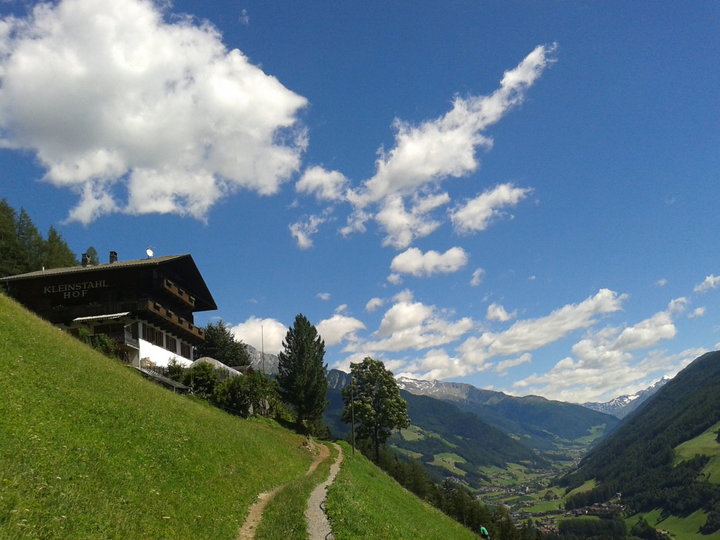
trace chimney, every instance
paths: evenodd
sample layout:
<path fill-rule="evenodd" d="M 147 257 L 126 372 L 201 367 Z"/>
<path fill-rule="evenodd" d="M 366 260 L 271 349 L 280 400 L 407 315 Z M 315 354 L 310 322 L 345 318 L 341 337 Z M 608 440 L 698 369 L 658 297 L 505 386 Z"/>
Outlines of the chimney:
<path fill-rule="evenodd" d="M 81 260 L 82 267 L 87 267 L 90 263 L 90 256 L 87 254 L 89 253 L 83 253 L 81 259 Z"/>
<path fill-rule="evenodd" d="M 110 251 L 109 256 L 109 262 L 110 264 L 115 263 L 118 261 L 118 256 L 116 251 Z"/>

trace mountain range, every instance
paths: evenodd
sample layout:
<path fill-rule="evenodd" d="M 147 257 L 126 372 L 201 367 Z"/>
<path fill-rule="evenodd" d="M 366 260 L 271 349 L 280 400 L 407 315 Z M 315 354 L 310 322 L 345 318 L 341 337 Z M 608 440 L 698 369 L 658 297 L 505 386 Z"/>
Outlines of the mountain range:
<path fill-rule="evenodd" d="M 622 419 L 635 410 L 670 380 L 669 378 L 662 378 L 651 386 L 632 395 L 625 395 L 619 396 L 607 402 L 602 403 L 596 402 L 585 402 L 582 405 L 588 408 L 601 412 L 615 416 Z"/>

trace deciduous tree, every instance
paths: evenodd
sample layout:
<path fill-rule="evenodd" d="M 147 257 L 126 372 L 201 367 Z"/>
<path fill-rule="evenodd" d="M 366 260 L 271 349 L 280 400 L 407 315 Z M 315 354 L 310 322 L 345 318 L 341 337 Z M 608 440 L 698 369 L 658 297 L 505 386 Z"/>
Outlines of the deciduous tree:
<path fill-rule="evenodd" d="M 386 441 L 394 429 L 407 427 L 411 423 L 407 414 L 407 405 L 400 395 L 399 389 L 392 373 L 385 368 L 383 362 L 367 357 L 360 363 L 351 363 L 351 384 L 345 387 L 342 391 L 343 400 L 345 404 L 342 417 L 343 422 L 351 422 L 353 416 L 357 424 L 356 433 L 359 438 L 366 438 L 371 440 L 375 451 L 375 460 L 378 461 L 380 445 Z"/>

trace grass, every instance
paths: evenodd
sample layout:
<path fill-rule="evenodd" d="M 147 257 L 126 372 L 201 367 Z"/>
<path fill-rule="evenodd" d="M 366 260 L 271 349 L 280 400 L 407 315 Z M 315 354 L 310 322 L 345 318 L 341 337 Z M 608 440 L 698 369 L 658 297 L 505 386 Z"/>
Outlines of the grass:
<path fill-rule="evenodd" d="M 364 539 L 415 540 L 419 538 L 426 540 L 464 540 L 477 539 L 476 535 L 434 508 L 413 496 L 359 453 L 353 454 L 348 445 L 343 443 L 345 459 L 339 474 L 329 491 L 326 506 L 336 540 L 351 540 Z"/>
<path fill-rule="evenodd" d="M 701 472 L 711 483 L 720 483 L 720 444 L 717 440 L 717 432 L 720 427 L 720 421 L 700 435 L 679 445 L 675 449 L 675 465 L 697 455 L 711 456 L 711 459 Z"/>
<path fill-rule="evenodd" d="M 629 531 L 642 515 L 646 519 L 648 523 L 658 529 L 666 530 L 670 532 L 673 538 L 680 540 L 720 540 L 720 530 L 710 535 L 703 535 L 698 533 L 699 527 L 705 523 L 706 518 L 706 514 L 701 511 L 696 512 L 685 518 L 670 516 L 665 519 L 661 518 L 661 512 L 659 509 L 646 513 L 634 515 L 625 519 Z"/>
<path fill-rule="evenodd" d="M 0 538 L 160 539 L 164 538 L 233 539 L 257 495 L 304 473 L 312 458 L 301 446 L 303 439 L 271 423 L 241 420 L 201 402 L 171 393 L 141 378 L 133 370 L 99 354 L 57 329 L 34 317 L 4 295 L 0 295 L 0 506 Z"/>
<path fill-rule="evenodd" d="M 329 446 L 331 454 L 329 458 L 323 461 L 312 474 L 299 477 L 288 483 L 271 501 L 266 507 L 263 514 L 263 518 L 257 530 L 256 540 L 286 540 L 291 539 L 300 540 L 308 538 L 306 527 L 305 512 L 309 496 L 316 486 L 327 479 L 330 467 L 337 457 L 337 452 L 334 447 Z"/>
<path fill-rule="evenodd" d="M 466 463 L 466 461 L 459 455 L 452 453 L 442 453 L 434 455 L 434 460 L 428 464 L 431 465 L 443 468 L 449 471 L 449 472 L 458 476 L 465 476 L 466 472 L 460 469 L 456 465 L 456 463 Z"/>

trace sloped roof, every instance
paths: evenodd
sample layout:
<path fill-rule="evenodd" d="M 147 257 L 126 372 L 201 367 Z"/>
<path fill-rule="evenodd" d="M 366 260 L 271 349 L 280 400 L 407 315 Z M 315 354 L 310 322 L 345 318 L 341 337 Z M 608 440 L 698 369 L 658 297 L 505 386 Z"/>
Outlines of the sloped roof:
<path fill-rule="evenodd" d="M 80 276 L 87 274 L 110 271 L 119 271 L 137 268 L 143 268 L 167 265 L 182 267 L 182 273 L 187 275 L 193 286 L 193 292 L 196 298 L 196 311 L 215 310 L 217 306 L 191 255 L 187 254 L 154 257 L 150 258 L 124 261 L 119 261 L 112 263 L 105 263 L 94 265 L 65 267 L 42 270 L 0 278 L 0 282 L 14 282 L 69 275 Z"/>

